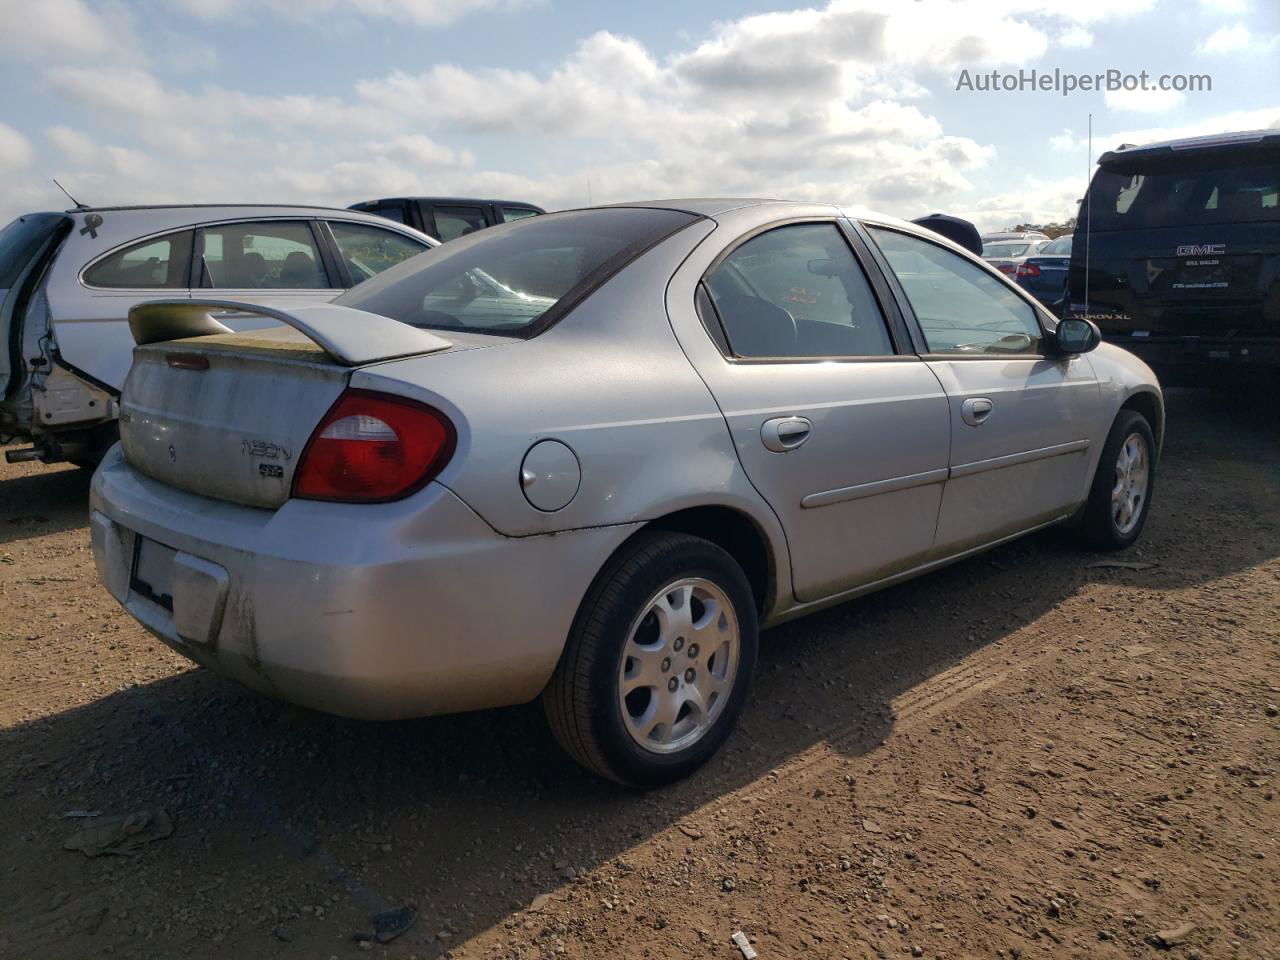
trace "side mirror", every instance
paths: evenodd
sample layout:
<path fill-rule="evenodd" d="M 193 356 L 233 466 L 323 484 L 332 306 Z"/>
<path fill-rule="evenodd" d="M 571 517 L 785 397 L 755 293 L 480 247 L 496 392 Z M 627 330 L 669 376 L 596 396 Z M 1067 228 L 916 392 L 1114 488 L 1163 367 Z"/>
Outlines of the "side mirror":
<path fill-rule="evenodd" d="M 1101 343 L 1101 333 L 1097 325 L 1089 320 L 1081 318 L 1066 318 L 1059 321 L 1054 337 L 1058 352 L 1063 355 L 1074 355 L 1086 353 L 1095 349 Z"/>

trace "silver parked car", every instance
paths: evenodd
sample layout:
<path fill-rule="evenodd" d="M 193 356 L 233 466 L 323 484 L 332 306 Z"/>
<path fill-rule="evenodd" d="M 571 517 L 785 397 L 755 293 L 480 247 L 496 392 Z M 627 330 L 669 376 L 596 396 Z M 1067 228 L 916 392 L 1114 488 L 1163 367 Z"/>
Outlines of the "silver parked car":
<path fill-rule="evenodd" d="M 237 205 L 78 208 L 64 213 L 35 213 L 19 217 L 0 231 L 0 332 L 5 346 L 0 351 L 0 436 L 32 440 L 33 447 L 6 451 L 7 459 L 95 463 L 115 437 L 119 393 L 129 368 L 134 343 L 125 320 L 130 306 L 159 295 L 188 297 L 202 292 L 276 306 L 323 302 L 437 242 L 411 228 L 356 211 L 306 207 Z M 228 321 L 237 330 L 275 324 L 262 316 L 246 314 Z"/>
<path fill-rule="evenodd" d="M 660 784 L 691 772 L 723 743 L 747 699 L 760 629 L 906 579 L 1029 532 L 1074 519 L 1094 546 L 1113 550 L 1134 543 L 1148 514 L 1164 418 L 1161 390 L 1147 366 L 1100 340 L 1088 320 L 1057 322 L 1021 290 L 963 249 L 906 222 L 826 205 L 746 200 L 690 200 L 557 212 L 465 236 L 382 274 L 328 305 L 262 311 L 294 329 L 228 334 L 216 317 L 234 303 L 165 301 L 135 307 L 130 320 L 138 345 L 122 399 L 121 439 L 93 478 L 91 526 L 98 571 L 109 591 L 147 628 L 184 655 L 273 696 L 356 718 L 399 718 L 520 703 L 542 695 L 554 733 L 576 759 L 607 777 L 633 785 Z"/>

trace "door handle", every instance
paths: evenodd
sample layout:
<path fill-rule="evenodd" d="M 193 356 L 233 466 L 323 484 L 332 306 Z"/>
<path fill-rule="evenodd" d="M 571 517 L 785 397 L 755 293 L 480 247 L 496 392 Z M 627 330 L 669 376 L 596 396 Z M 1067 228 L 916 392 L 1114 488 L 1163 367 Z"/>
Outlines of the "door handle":
<path fill-rule="evenodd" d="M 761 427 L 761 440 L 765 447 L 771 451 L 782 453 L 795 449 L 804 443 L 810 436 L 812 425 L 808 419 L 800 417 L 784 417 L 767 420 Z"/>
<path fill-rule="evenodd" d="M 962 405 L 961 415 L 965 423 L 971 426 L 980 426 L 989 419 L 994 409 L 994 404 L 989 398 L 967 398 Z"/>

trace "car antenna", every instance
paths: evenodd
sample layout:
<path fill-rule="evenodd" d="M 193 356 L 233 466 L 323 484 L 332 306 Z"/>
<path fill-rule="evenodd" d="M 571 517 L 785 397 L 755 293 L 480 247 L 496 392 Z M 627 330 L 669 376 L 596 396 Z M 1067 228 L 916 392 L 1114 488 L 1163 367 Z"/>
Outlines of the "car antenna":
<path fill-rule="evenodd" d="M 1087 155 L 1087 168 L 1085 202 L 1085 261 L 1084 284 L 1084 319 L 1089 319 L 1090 306 L 1089 291 L 1090 252 L 1091 232 L 1091 197 L 1090 182 L 1092 175 L 1092 113 L 1088 113 Z"/>
<path fill-rule="evenodd" d="M 75 206 L 74 209 L 79 211 L 92 209 L 89 206 L 79 201 L 54 178 L 51 178 L 56 187 L 69 198 Z"/>

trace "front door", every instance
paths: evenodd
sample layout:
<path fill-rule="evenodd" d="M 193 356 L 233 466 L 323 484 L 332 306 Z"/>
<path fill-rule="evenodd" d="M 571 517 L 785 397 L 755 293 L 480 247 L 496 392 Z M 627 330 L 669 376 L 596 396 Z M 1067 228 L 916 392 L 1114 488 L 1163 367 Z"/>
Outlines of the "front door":
<path fill-rule="evenodd" d="M 736 246 L 707 273 L 699 292 L 699 311 L 722 353 L 695 362 L 724 413 L 746 474 L 780 519 L 788 540 L 795 594 L 800 601 L 816 600 L 915 566 L 930 552 L 946 472 L 949 428 L 946 398 L 930 368 L 896 337 L 857 257 L 836 221 L 814 221 L 779 226 L 753 236 Z"/>
<path fill-rule="evenodd" d="M 950 476 L 943 494 L 934 555 L 953 554 L 1061 517 L 1074 510 L 1085 494 L 1090 425 L 1095 422 L 1099 400 L 1097 380 L 1087 356 L 1060 357 L 1049 354 L 1035 307 L 991 272 L 939 244 L 889 228 L 871 227 L 870 231 L 905 294 L 926 344 L 925 359 L 948 395 L 951 424 Z"/>

